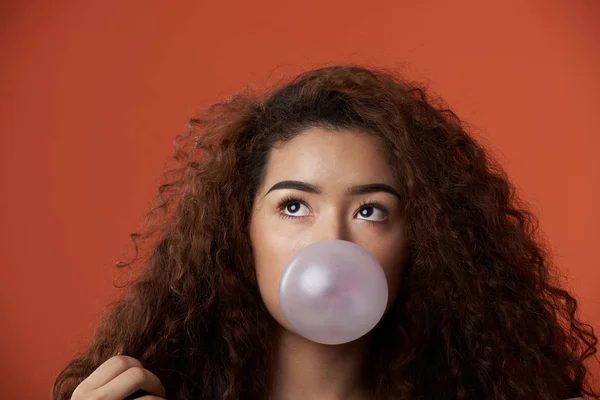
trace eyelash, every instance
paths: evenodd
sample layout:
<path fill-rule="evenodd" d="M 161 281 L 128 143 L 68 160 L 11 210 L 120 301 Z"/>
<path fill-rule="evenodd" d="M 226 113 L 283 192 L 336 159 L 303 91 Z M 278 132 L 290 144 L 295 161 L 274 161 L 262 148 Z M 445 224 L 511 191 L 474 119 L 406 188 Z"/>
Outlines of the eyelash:
<path fill-rule="evenodd" d="M 305 201 L 301 198 L 289 195 L 284 198 L 280 201 L 278 206 L 279 216 L 286 219 L 291 219 L 302 218 L 300 217 L 295 217 L 284 213 L 285 208 L 292 203 L 301 203 L 307 206 Z M 359 206 L 359 210 L 365 207 L 372 207 L 377 208 L 384 213 L 385 217 L 387 218 L 389 214 L 387 210 L 384 206 L 377 202 L 362 202 Z M 374 225 L 383 222 L 381 221 L 362 220 Z"/>

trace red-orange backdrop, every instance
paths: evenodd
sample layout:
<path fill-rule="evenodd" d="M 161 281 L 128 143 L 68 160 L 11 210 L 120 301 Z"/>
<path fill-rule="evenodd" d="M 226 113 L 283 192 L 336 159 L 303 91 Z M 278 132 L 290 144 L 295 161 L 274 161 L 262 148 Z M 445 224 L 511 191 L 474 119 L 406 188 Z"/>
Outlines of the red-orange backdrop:
<path fill-rule="evenodd" d="M 338 62 L 363 62 L 380 66 L 399 67 L 407 77 L 427 81 L 494 151 L 537 214 L 560 267 L 581 304 L 580 316 L 600 331 L 600 271 L 596 255 L 600 217 L 599 118 L 600 4 L 597 0 L 409 1 L 239 1 L 235 2 L 197 1 L 11 1 L 0 3 L 0 130 L 1 134 L 0 259 L 2 274 L 0 281 L 0 397 L 7 399 L 47 399 L 54 376 L 92 336 L 103 306 L 119 293 L 112 286 L 114 263 L 130 254 L 128 234 L 138 229 L 176 135 L 183 131 L 188 117 L 250 82 L 262 83 L 305 69 Z M 592 367 L 598 383 L 598 367 Z"/>

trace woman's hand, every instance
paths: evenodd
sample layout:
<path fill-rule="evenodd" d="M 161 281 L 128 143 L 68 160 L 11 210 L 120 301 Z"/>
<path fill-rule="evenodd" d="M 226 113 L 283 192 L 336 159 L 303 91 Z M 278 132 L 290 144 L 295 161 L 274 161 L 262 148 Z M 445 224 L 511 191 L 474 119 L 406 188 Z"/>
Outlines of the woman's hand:
<path fill-rule="evenodd" d="M 122 355 L 117 355 L 107 360 L 77 386 L 72 395 L 71 400 L 92 400 L 96 399 L 109 400 L 123 400 L 132 394 L 140 390 L 146 393 L 143 397 L 136 397 L 137 399 L 150 400 L 155 400 L 164 399 L 166 395 L 165 389 L 157 376 L 148 370 L 144 369 L 140 361 L 134 358 Z"/>

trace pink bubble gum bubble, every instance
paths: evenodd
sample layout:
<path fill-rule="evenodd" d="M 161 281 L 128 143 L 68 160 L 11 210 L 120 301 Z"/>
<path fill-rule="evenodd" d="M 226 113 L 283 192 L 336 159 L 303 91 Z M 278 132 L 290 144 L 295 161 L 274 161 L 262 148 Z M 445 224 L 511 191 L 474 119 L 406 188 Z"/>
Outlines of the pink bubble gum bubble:
<path fill-rule="evenodd" d="M 296 333 L 314 342 L 332 345 L 346 343 L 362 337 L 374 328 L 381 319 L 387 306 L 388 292 L 386 277 L 379 263 L 367 250 L 352 242 L 340 240 L 330 240 L 314 243 L 302 249 L 290 260 L 283 273 L 279 287 L 279 297 L 280 309 L 289 323 Z"/>

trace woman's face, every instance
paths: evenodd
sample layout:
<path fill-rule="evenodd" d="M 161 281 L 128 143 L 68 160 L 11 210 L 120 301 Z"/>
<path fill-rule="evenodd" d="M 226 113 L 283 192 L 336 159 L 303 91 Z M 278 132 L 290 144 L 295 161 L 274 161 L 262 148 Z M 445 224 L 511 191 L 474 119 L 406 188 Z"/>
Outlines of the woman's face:
<path fill-rule="evenodd" d="M 272 149 L 266 167 L 264 179 L 256 194 L 250 222 L 250 233 L 259 288 L 263 300 L 271 315 L 285 328 L 292 329 L 279 309 L 278 289 L 282 273 L 290 259 L 301 249 L 315 242 L 334 239 L 354 242 L 369 251 L 379 262 L 385 272 L 388 284 L 388 309 L 395 299 L 403 272 L 407 251 L 404 223 L 397 185 L 392 171 L 386 161 L 379 143 L 375 137 L 350 131 L 329 131 L 311 127 L 289 141 Z"/>

